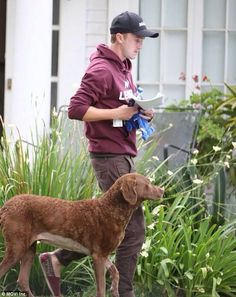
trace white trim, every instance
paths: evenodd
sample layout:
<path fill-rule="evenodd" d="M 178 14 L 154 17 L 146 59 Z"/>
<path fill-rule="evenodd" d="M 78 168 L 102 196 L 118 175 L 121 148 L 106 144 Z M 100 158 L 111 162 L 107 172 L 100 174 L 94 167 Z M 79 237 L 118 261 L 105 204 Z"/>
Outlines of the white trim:
<path fill-rule="evenodd" d="M 163 34 L 163 18 L 164 8 L 163 1 L 161 1 L 161 29 L 159 33 L 160 45 L 160 81 L 159 91 L 162 93 L 163 93 L 163 89 L 164 75 L 164 68 L 165 70 L 164 62 L 161 62 L 161 61 L 165 61 L 165 48 Z"/>
<path fill-rule="evenodd" d="M 191 57 L 189 63 L 190 64 L 187 75 L 188 79 L 186 83 L 186 97 L 188 98 L 194 90 L 194 82 L 192 78 L 192 76 L 197 75 L 200 77 L 202 72 L 202 36 L 203 20 L 203 16 L 204 0 L 198 0 L 197 2 L 193 0 L 190 0 L 193 2 L 191 3 L 192 9 L 192 31 L 188 32 L 191 34 L 190 41 L 191 44 L 189 49 L 188 50 Z"/>
<path fill-rule="evenodd" d="M 16 13 L 16 2 L 14 1 L 7 1 L 6 16 L 6 42 L 5 59 L 6 63 L 5 64 L 5 86 L 4 107 L 4 115 L 5 121 L 9 116 L 7 115 L 13 113 L 12 102 L 12 89 L 9 90 L 7 86 L 7 81 L 10 80 L 12 81 L 13 77 L 14 69 L 14 55 L 15 43 Z"/>
<path fill-rule="evenodd" d="M 60 29 L 60 25 L 52 25 L 52 30 L 59 31 Z"/>
<path fill-rule="evenodd" d="M 224 70 L 224 83 L 227 79 L 228 67 L 228 50 L 229 34 L 229 28 L 228 24 L 229 18 L 229 1 L 227 0 L 226 3 L 226 16 L 225 23 L 226 21 L 225 26 L 225 53 Z M 226 88 L 224 85 L 224 90 L 226 93 Z"/>

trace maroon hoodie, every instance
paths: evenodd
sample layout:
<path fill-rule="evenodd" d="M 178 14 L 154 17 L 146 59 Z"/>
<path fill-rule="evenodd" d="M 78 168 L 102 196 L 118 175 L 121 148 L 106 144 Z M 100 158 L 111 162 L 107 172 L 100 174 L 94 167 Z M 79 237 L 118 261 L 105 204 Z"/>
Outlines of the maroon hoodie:
<path fill-rule="evenodd" d="M 131 70 L 131 62 L 127 59 L 123 62 L 116 54 L 105 45 L 101 44 L 97 47 L 97 51 L 91 56 L 91 62 L 82 79 L 80 87 L 76 93 L 71 99 L 68 111 L 68 115 L 70 119 L 82 120 L 86 112 L 90 106 L 103 109 L 113 109 L 127 103 L 136 89 L 132 79 Z M 135 157 L 137 153 L 136 144 L 136 132 L 134 129 L 128 134 L 125 127 L 113 127 L 113 120 L 105 120 L 101 121 L 85 122 L 85 134 L 89 141 L 89 152 L 103 153 L 128 154 Z"/>

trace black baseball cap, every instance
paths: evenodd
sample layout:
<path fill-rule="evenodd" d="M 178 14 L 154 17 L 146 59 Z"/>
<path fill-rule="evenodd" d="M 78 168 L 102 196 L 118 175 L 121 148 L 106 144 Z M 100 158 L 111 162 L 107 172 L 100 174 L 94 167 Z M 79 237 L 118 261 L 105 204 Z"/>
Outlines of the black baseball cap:
<path fill-rule="evenodd" d="M 143 37 L 148 37 L 155 38 L 159 36 L 159 33 L 151 31 L 147 29 L 146 25 L 141 17 L 135 13 L 126 11 L 120 14 L 114 18 L 111 24 L 110 31 L 111 34 L 122 33 L 132 33 L 138 36 Z"/>

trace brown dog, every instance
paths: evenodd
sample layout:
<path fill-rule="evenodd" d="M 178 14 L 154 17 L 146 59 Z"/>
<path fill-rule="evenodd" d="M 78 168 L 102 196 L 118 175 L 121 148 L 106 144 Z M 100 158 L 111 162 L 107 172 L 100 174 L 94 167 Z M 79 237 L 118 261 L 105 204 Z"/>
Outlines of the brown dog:
<path fill-rule="evenodd" d="M 0 278 L 13 266 L 20 261 L 20 269 L 18 281 L 21 290 L 27 292 L 30 297 L 34 297 L 29 287 L 29 277 L 30 271 L 36 251 L 36 242 L 40 241 L 55 245 L 59 247 L 85 254 L 92 257 L 94 264 L 97 289 L 97 297 L 105 297 L 105 268 L 107 268 L 112 278 L 112 296 L 119 297 L 118 288 L 119 275 L 115 266 L 107 257 L 118 247 L 124 236 L 125 229 L 131 217 L 134 210 L 145 200 L 155 200 L 163 196 L 163 189 L 159 187 L 152 185 L 147 178 L 139 174 L 131 173 L 123 176 L 118 179 L 111 188 L 98 199 L 93 199 L 76 201 L 72 201 L 28 194 L 20 195 L 14 197 L 8 200 L 0 210 L 0 222 L 4 239 L 6 248 L 4 257 L 0 265 Z"/>

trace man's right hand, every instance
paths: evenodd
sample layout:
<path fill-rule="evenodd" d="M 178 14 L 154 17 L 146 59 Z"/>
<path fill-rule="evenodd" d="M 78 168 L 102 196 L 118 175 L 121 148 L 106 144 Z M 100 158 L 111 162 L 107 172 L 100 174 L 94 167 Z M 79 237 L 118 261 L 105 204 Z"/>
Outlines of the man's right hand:
<path fill-rule="evenodd" d="M 138 107 L 136 106 L 131 106 L 131 107 L 127 105 L 123 105 L 115 109 L 116 111 L 116 117 L 113 119 L 117 120 L 115 119 L 122 120 L 129 120 L 132 116 L 138 112 Z"/>

